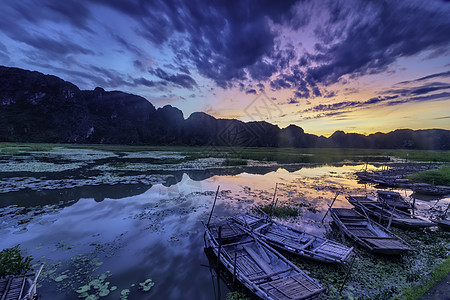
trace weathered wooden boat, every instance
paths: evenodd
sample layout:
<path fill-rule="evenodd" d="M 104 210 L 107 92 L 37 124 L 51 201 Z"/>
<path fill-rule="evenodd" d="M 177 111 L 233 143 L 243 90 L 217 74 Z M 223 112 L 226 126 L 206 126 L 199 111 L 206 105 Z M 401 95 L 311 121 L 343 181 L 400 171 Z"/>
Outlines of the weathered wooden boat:
<path fill-rule="evenodd" d="M 450 231 L 450 220 L 448 219 L 443 219 L 441 220 L 435 219 L 430 220 L 435 223 L 437 225 L 443 230 L 446 231 Z"/>
<path fill-rule="evenodd" d="M 377 192 L 378 200 L 379 202 L 388 207 L 394 207 L 397 209 L 404 210 L 402 211 L 407 211 L 411 209 L 411 205 L 397 192 L 392 191 L 388 191 L 378 190 Z"/>
<path fill-rule="evenodd" d="M 348 195 L 347 200 L 354 206 L 356 210 L 362 213 L 367 215 L 379 223 L 385 222 L 388 223 L 391 221 L 392 226 L 409 229 L 418 229 L 433 226 L 432 222 L 427 220 L 397 209 L 385 207 L 381 203 L 364 196 L 356 196 Z"/>
<path fill-rule="evenodd" d="M 269 218 L 264 218 L 245 213 L 247 214 L 239 214 L 233 217 L 239 224 L 246 226 L 250 229 L 261 239 L 273 247 L 313 260 L 329 263 L 343 263 L 347 262 L 352 253 L 353 247 L 351 248 L 334 241 L 305 232 L 276 222 Z"/>
<path fill-rule="evenodd" d="M 341 231 L 349 237 L 364 247 L 375 253 L 390 255 L 396 255 L 415 250 L 400 238 L 382 226 L 360 214 L 355 209 L 339 208 L 330 208 L 330 212 L 334 222 Z"/>
<path fill-rule="evenodd" d="M 9 276 L 0 279 L 0 300 L 26 300 L 37 299 L 37 280 L 42 270 L 43 264 L 36 273 L 28 273 L 23 275 Z"/>
<path fill-rule="evenodd" d="M 246 230 L 237 230 L 236 234 L 233 238 L 232 233 L 235 229 L 240 227 L 234 220 L 228 219 L 225 223 L 205 225 L 206 238 L 207 242 L 221 262 L 230 272 L 239 281 L 257 296 L 263 299 L 273 300 L 310 299 L 318 299 L 324 290 L 317 282 L 271 247 Z"/>
<path fill-rule="evenodd" d="M 440 196 L 450 194 L 450 187 L 446 186 L 440 186 L 428 184 L 418 183 L 416 183 L 411 187 L 414 191 L 415 193 L 420 194 L 427 195 Z"/>

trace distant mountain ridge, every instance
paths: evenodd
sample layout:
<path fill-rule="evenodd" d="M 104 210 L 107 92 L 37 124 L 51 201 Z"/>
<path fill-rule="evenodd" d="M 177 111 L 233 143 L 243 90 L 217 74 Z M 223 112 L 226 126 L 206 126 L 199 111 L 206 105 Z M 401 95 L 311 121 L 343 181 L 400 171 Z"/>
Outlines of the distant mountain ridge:
<path fill-rule="evenodd" d="M 292 125 L 282 129 L 275 125 L 265 122 L 244 122 L 234 119 L 219 119 L 202 112 L 193 113 L 186 120 L 180 110 L 169 105 L 157 109 L 148 101 L 142 97 L 118 91 L 106 91 L 101 88 L 96 88 L 92 91 L 81 90 L 76 86 L 55 76 L 42 74 L 38 72 L 0 66 L 0 141 L 7 142 L 90 143 L 105 144 L 187 145 L 257 147 L 293 147 L 304 148 L 309 147 L 364 148 L 393 149 L 419 149 L 450 150 L 450 131 L 441 129 L 414 130 L 402 129 L 386 133 L 378 133 L 366 135 L 337 131 L 328 138 L 307 133 L 300 127 Z"/>

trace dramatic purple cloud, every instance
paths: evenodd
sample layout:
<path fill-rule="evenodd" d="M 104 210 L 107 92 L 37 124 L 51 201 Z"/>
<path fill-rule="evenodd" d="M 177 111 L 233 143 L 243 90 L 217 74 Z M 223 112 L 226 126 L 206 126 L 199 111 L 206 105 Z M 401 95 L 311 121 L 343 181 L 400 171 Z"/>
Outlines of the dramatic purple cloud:
<path fill-rule="evenodd" d="M 303 99 L 311 101 L 318 111 L 345 109 L 437 99 L 434 93 L 447 92 L 450 72 L 442 69 L 450 58 L 450 3 L 439 0 L 422 1 L 416 0 L 382 1 L 291 0 L 283 1 L 261 0 L 222 0 L 218 1 L 196 0 L 128 0 L 70 0 L 59 2 L 51 0 L 3 0 L 0 12 L 0 64 L 16 66 L 55 74 L 84 87 L 100 86 L 107 88 L 142 91 L 159 99 L 175 95 L 180 99 L 187 99 L 194 91 L 197 98 L 208 91 L 208 96 L 216 95 L 216 90 L 238 90 L 245 98 L 265 91 L 285 103 L 298 104 Z M 396 81 L 377 89 L 379 94 L 358 99 L 345 99 L 347 90 L 356 90 L 351 84 L 368 76 L 391 74 L 408 67 L 415 72 L 408 77 L 404 74 Z M 415 70 L 412 61 L 425 63 L 430 59 L 437 65 L 428 73 L 420 73 Z"/>

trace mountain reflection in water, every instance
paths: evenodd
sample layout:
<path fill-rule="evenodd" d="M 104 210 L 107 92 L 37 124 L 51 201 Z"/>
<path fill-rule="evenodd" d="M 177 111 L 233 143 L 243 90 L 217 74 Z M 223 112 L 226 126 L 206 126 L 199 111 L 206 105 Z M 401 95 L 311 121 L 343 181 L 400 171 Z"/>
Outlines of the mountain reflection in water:
<path fill-rule="evenodd" d="M 107 285 L 110 298 L 119 299 L 122 291 L 130 290 L 128 299 L 225 299 L 230 289 L 222 277 L 219 282 L 209 267 L 208 258 L 204 252 L 203 228 L 200 221 L 207 221 L 216 189 L 220 184 L 220 191 L 212 221 L 223 219 L 235 213 L 250 210 L 252 206 L 271 203 L 275 186 L 278 182 L 278 204 L 298 207 L 301 217 L 280 222 L 323 236 L 328 228 L 319 222 L 337 191 L 343 192 L 336 200 L 335 206 L 352 207 L 345 199 L 345 193 L 360 194 L 375 194 L 376 188 L 358 184 L 353 173 L 361 169 L 362 165 L 317 166 L 310 168 L 298 165 L 289 170 L 274 167 L 251 170 L 241 168 L 165 173 L 164 180 L 152 185 L 128 184 L 85 186 L 68 189 L 44 190 L 39 191 L 25 190 L 3 194 L 1 199 L 0 218 L 0 234 L 8 238 L 0 240 L 0 249 L 18 245 L 34 258 L 34 263 L 45 263 L 46 267 L 41 277 L 39 292 L 43 299 L 79 299 L 76 290 L 99 278 Z M 147 293 L 139 288 L 148 278 L 155 284 Z M 425 209 L 433 203 L 417 200 L 418 209 Z M 99 290 L 91 286 L 88 293 L 98 295 Z M 441 199 L 438 205 L 446 205 L 450 199 Z M 412 192 L 403 190 L 402 195 Z"/>

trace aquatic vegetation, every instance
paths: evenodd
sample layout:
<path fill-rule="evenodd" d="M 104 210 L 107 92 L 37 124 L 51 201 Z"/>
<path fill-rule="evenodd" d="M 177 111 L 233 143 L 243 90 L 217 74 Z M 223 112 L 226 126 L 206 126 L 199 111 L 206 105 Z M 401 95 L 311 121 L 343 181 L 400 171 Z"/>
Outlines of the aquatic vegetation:
<path fill-rule="evenodd" d="M 225 161 L 223 161 L 222 165 L 225 166 L 244 166 L 248 165 L 248 161 L 246 159 L 232 158 L 226 158 Z"/>
<path fill-rule="evenodd" d="M 414 300 L 418 299 L 424 294 L 434 285 L 440 281 L 450 272 L 450 258 L 447 258 L 444 262 L 436 267 L 431 274 L 431 278 L 423 283 L 422 285 L 416 285 L 406 289 L 402 291 L 400 297 L 395 297 L 394 299 Z"/>
<path fill-rule="evenodd" d="M 0 168 L 2 172 L 34 172 L 38 173 L 43 172 L 59 172 L 76 169 L 77 169 L 84 165 L 81 163 L 70 163 L 58 164 L 46 162 L 33 161 L 25 162 L 21 162 L 12 161 L 4 163 L 0 163 Z"/>
<path fill-rule="evenodd" d="M 317 278 L 328 291 L 327 299 L 418 299 L 416 298 L 407 298 L 406 293 L 416 293 L 418 288 L 422 286 L 430 287 L 432 282 L 437 282 L 437 278 L 442 278 L 450 268 L 449 257 L 450 242 L 448 233 L 443 232 L 413 231 L 408 231 L 392 228 L 394 232 L 416 248 L 417 252 L 397 257 L 390 257 L 375 255 L 359 247 L 355 247 L 355 260 L 347 282 L 340 292 L 346 274 L 348 270 L 348 266 L 318 264 L 300 259 L 287 253 L 288 258 L 300 267 L 310 271 L 313 277 Z M 446 248 L 446 253 L 436 252 L 436 244 Z M 333 232 L 327 237 L 335 240 L 338 236 Z M 432 270 L 441 270 L 437 272 Z"/>
<path fill-rule="evenodd" d="M 142 291 L 146 292 L 150 290 L 155 284 L 152 280 L 153 279 L 147 279 L 145 282 L 141 283 L 139 283 L 140 287 L 142 290 Z"/>
<path fill-rule="evenodd" d="M 128 289 L 123 289 L 120 294 L 121 296 L 120 295 L 120 300 L 124 300 L 128 299 L 128 295 L 130 294 L 130 290 Z"/>
<path fill-rule="evenodd" d="M 159 170 L 168 171 L 191 170 L 196 170 L 210 168 L 215 168 L 220 167 L 225 159 L 221 158 L 200 158 L 195 160 L 189 161 L 183 161 L 177 162 L 170 160 L 163 162 L 157 162 L 153 163 L 145 162 L 136 163 L 126 162 L 116 162 L 99 165 L 93 167 L 92 170 L 107 171 L 144 171 Z"/>
<path fill-rule="evenodd" d="M 317 213 L 321 211 L 315 207 L 313 203 L 309 202 L 301 202 L 297 204 L 300 207 L 304 207 L 309 211 L 313 213 Z"/>
<path fill-rule="evenodd" d="M 9 275 L 16 275 L 25 273 L 31 269 L 31 265 L 32 257 L 24 256 L 23 252 L 19 249 L 19 245 L 16 245 L 15 247 L 3 249 L 0 253 L 0 278 Z"/>
<path fill-rule="evenodd" d="M 299 216 L 299 212 L 297 208 L 290 207 L 285 205 L 277 206 L 273 209 L 272 208 L 272 204 L 266 204 L 268 205 L 263 205 L 259 207 L 262 211 L 268 215 L 271 215 L 278 218 L 287 218 L 291 217 L 295 218 L 295 217 Z M 260 210 L 254 209 L 255 212 L 260 214 Z"/>
<path fill-rule="evenodd" d="M 104 280 L 110 275 L 108 272 L 97 277 L 96 279 L 92 280 L 87 284 L 82 286 L 75 290 L 76 293 L 81 294 L 77 297 L 88 299 L 98 299 L 101 297 L 105 297 L 118 288 L 114 286 L 109 287 L 110 283 Z"/>
<path fill-rule="evenodd" d="M 169 159 L 178 160 L 185 159 L 187 155 L 182 155 L 178 152 L 157 151 L 147 151 L 143 152 L 135 152 L 127 153 L 125 157 L 123 157 L 128 159 L 133 158 L 145 158 L 164 160 Z"/>
<path fill-rule="evenodd" d="M 433 170 L 421 172 L 412 175 L 408 177 L 408 178 L 414 182 L 418 182 L 439 185 L 443 185 L 450 186 L 450 166 L 446 166 L 442 167 L 438 170 Z"/>
<path fill-rule="evenodd" d="M 65 275 L 61 275 L 55 278 L 54 281 L 59 282 L 67 278 L 68 278 L 68 276 L 64 274 Z"/>
<path fill-rule="evenodd" d="M 240 292 L 235 291 L 233 292 L 229 292 L 226 296 L 226 300 L 247 300 L 249 299 L 245 294 Z"/>
<path fill-rule="evenodd" d="M 57 144 L 35 143 L 10 143 L 2 142 L 4 143 L 0 143 L 0 153 L 11 154 L 31 152 L 51 152 L 57 145 Z"/>
<path fill-rule="evenodd" d="M 52 157 L 60 160 L 77 161 L 93 161 L 101 159 L 105 159 L 109 158 L 118 157 L 118 155 L 112 152 L 89 149 L 74 149 L 63 147 L 54 147 L 52 153 Z"/>
<path fill-rule="evenodd" d="M 352 162 L 369 160 L 384 162 L 389 151 L 352 151 L 327 157 L 333 150 L 313 151 L 309 149 L 285 149 L 267 149 L 268 155 L 257 149 L 243 149 L 242 154 L 217 153 L 210 156 L 202 148 L 111 146 L 93 145 L 76 155 L 83 145 L 54 145 L 49 153 L 30 152 L 30 147 L 21 148 L 20 155 L 2 152 L 2 163 L 10 161 L 17 163 L 39 162 L 57 165 L 80 163 L 80 167 L 62 172 L 37 173 L 18 176 L 7 174 L 0 179 L 0 193 L 6 193 L 10 200 L 0 210 L 0 233 L 4 234 L 28 232 L 15 238 L 24 238 L 23 245 L 45 264 L 40 281 L 42 295 L 58 293 L 67 298 L 98 299 L 141 298 L 166 293 L 159 281 L 167 275 L 158 273 L 161 268 L 153 268 L 157 261 L 164 262 L 169 256 L 151 260 L 145 258 L 145 268 L 134 273 L 133 282 L 128 282 L 124 275 L 146 257 L 156 257 L 159 246 L 181 251 L 191 243 L 197 247 L 203 233 L 197 223 L 208 218 L 215 192 L 210 185 L 222 184 L 213 218 L 225 218 L 234 212 L 248 210 L 254 205 L 272 203 L 274 181 L 280 181 L 278 187 L 279 201 L 273 217 L 286 219 L 279 221 L 323 233 L 324 227 L 319 221 L 341 182 L 348 193 L 366 193 L 365 189 L 357 185 L 349 171 L 360 167 Z M 428 282 L 442 262 L 449 258 L 448 234 L 427 230 L 417 235 L 403 230 L 399 234 L 420 252 L 409 257 L 400 257 L 397 261 L 374 256 L 363 249 L 357 249 L 354 268 L 340 295 L 339 291 L 348 268 L 327 266 L 296 260 L 297 264 L 302 265 L 328 289 L 328 299 L 386 299 L 406 295 L 405 289 L 419 287 Z M 73 235 L 44 236 L 37 230 L 54 228 L 68 220 L 67 224 L 80 224 L 73 228 Z M 342 169 L 340 164 L 314 170 L 312 164 L 289 164 L 300 161 L 320 161 L 324 157 L 325 162 L 344 158 L 352 161 Z M 101 224 L 102 232 L 90 231 L 90 219 L 119 219 L 118 226 L 107 227 Z M 236 286 L 237 291 L 226 295 L 230 300 L 252 298 Z M 48 198 L 54 198 L 56 205 L 43 206 L 41 194 Z M 130 253 L 136 254 L 127 266 L 122 259 Z M 21 207 L 21 196 L 29 197 L 28 207 Z M 227 158 L 235 162 L 236 167 L 223 165 Z M 281 165 L 275 161 L 285 161 L 284 170 L 276 171 Z M 146 192 L 138 196 L 128 197 L 135 191 Z M 185 284 L 178 278 L 172 277 L 176 285 Z M 270 214 L 272 206 L 266 205 L 265 211 Z M 204 179 L 216 175 L 213 182 Z M 109 268 L 118 274 L 105 272 Z M 243 171 L 245 175 L 233 176 Z M 369 187 L 369 193 L 376 191 Z"/>

